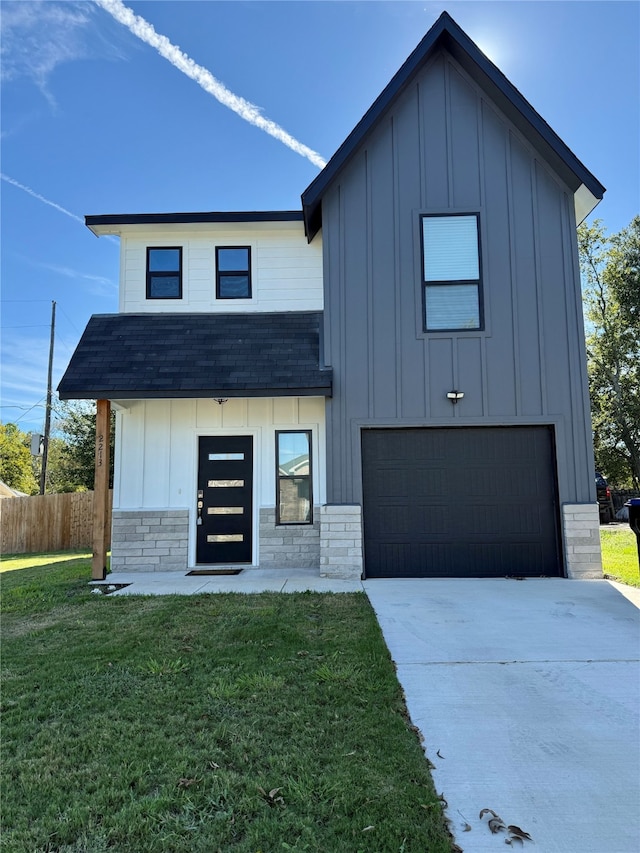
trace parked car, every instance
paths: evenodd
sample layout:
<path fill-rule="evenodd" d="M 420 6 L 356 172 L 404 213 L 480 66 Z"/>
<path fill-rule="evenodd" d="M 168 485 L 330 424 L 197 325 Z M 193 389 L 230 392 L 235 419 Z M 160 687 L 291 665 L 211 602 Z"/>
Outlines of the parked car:
<path fill-rule="evenodd" d="M 607 524 L 614 520 L 615 515 L 613 502 L 611 492 L 606 480 L 601 473 L 597 472 L 595 478 L 600 521 L 601 524 Z"/>

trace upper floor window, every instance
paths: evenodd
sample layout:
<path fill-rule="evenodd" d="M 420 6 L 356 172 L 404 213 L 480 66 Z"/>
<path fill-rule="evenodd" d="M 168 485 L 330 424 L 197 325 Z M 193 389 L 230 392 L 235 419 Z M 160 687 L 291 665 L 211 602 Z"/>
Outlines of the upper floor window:
<path fill-rule="evenodd" d="M 216 247 L 216 298 L 221 299 L 228 299 L 251 298 L 252 294 L 251 281 L 251 251 L 249 246 L 235 246 L 233 247 Z"/>
<path fill-rule="evenodd" d="M 182 247 L 147 247 L 146 296 L 149 299 L 182 299 Z"/>
<path fill-rule="evenodd" d="M 426 215 L 422 217 L 422 257 L 424 300 L 424 327 L 426 331 L 478 330 L 482 327 L 479 227 L 478 214 Z"/>
<path fill-rule="evenodd" d="M 311 431 L 276 431 L 276 524 L 311 524 L 313 504 L 312 495 L 311 448 Z"/>

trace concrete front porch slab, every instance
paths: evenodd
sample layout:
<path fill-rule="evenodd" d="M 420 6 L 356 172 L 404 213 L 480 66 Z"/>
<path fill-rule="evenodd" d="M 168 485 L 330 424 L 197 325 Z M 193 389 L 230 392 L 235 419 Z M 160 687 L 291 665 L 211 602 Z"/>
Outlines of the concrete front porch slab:
<path fill-rule="evenodd" d="M 130 572 L 120 571 L 112 573 L 100 584 L 130 584 L 125 588 L 112 592 L 111 595 L 190 595 L 204 593 L 227 593 L 232 592 L 248 594 L 267 592 L 302 592 L 306 591 L 329 592 L 363 592 L 363 583 L 358 580 L 335 579 L 320 577 L 318 570 L 312 570 L 304 569 L 247 569 L 237 575 L 201 576 L 188 576 L 185 571 L 175 572 Z"/>

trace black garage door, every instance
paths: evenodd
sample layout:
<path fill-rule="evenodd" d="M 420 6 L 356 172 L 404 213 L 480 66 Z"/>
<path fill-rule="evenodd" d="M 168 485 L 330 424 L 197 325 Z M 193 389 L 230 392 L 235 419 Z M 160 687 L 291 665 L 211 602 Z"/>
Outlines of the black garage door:
<path fill-rule="evenodd" d="M 362 431 L 364 544 L 366 577 L 453 577 L 558 576 L 561 572 L 557 523 L 558 512 L 553 434 L 550 427 L 414 429 L 369 429 Z"/>

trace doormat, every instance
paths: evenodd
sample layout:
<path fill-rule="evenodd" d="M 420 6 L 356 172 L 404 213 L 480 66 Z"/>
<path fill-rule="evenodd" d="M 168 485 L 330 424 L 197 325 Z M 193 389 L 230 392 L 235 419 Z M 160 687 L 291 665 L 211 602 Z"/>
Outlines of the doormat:
<path fill-rule="evenodd" d="M 228 575 L 237 575 L 241 573 L 243 569 L 223 568 L 218 569 L 201 569 L 189 571 L 186 576 L 205 576 Z"/>

